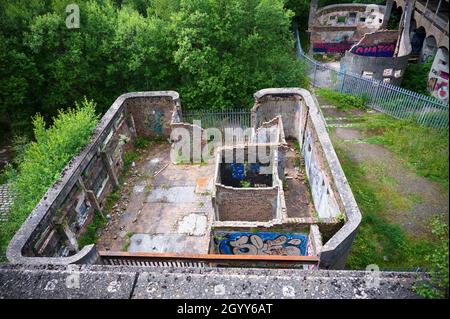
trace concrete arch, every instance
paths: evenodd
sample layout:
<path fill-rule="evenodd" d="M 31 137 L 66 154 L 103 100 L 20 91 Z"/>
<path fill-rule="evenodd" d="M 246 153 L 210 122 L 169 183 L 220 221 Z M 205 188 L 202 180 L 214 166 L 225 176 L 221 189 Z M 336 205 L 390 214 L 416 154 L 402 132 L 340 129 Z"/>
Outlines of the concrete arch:
<path fill-rule="evenodd" d="M 434 59 L 439 47 L 438 46 L 436 39 L 433 35 L 429 35 L 424 39 L 421 54 L 421 61 L 425 62 L 426 61 L 430 59 Z"/>
<path fill-rule="evenodd" d="M 411 40 L 412 53 L 415 54 L 420 54 L 422 50 L 424 41 L 426 37 L 426 32 L 425 28 L 421 27 L 414 27 L 413 29 L 412 27 L 411 38 L 410 36 Z"/>
<path fill-rule="evenodd" d="M 421 27 L 425 29 L 428 37 L 429 36 L 433 35 L 434 39 L 435 38 L 437 43 L 437 47 L 443 47 L 449 50 L 449 37 L 437 30 L 435 26 L 431 25 L 429 21 L 424 18 L 417 12 L 415 12 L 414 16 L 417 24 L 417 28 Z"/>
<path fill-rule="evenodd" d="M 417 1 L 415 3 L 415 8 L 412 19 L 416 20 L 416 28 L 423 27 L 426 31 L 427 36 L 433 35 L 436 39 L 437 43 L 437 47 L 445 47 L 448 51 L 449 48 L 448 23 L 445 27 L 445 21 L 442 21 L 442 16 L 438 19 L 433 19 L 434 15 L 434 12 L 426 9 L 424 4 Z M 411 0 L 394 0 L 394 8 L 400 8 L 404 11 L 406 6 L 406 2 Z M 446 31 L 444 32 L 444 28 Z"/>

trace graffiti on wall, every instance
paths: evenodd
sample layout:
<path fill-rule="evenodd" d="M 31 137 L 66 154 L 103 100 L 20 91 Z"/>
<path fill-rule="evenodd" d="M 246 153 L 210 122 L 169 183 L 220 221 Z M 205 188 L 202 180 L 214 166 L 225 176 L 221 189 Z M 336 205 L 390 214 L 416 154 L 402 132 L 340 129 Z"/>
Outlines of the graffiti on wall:
<path fill-rule="evenodd" d="M 350 50 L 354 43 L 350 42 L 343 42 L 339 43 L 313 43 L 313 52 L 316 53 L 331 53 L 329 54 L 336 53 L 343 53 L 348 50 Z"/>
<path fill-rule="evenodd" d="M 449 96 L 448 87 L 448 83 L 445 81 L 441 81 L 437 82 L 434 88 L 434 92 L 435 96 L 436 96 L 442 100 L 447 100 Z"/>
<path fill-rule="evenodd" d="M 152 131 L 159 135 L 163 135 L 163 130 L 164 112 L 159 109 L 155 109 L 155 110 L 150 111 L 147 116 L 146 121 L 147 124 Z"/>
<path fill-rule="evenodd" d="M 216 232 L 214 235 L 214 242 L 220 254 L 228 254 L 237 255 L 241 254 L 250 255 L 272 255 L 295 256 L 303 256 L 307 255 L 307 235 L 295 233 L 284 234 L 268 232 L 258 232 L 254 233 L 248 232 Z"/>
<path fill-rule="evenodd" d="M 351 52 L 355 54 L 364 56 L 381 57 L 393 57 L 395 51 L 396 43 L 383 43 L 385 44 L 371 45 L 369 46 L 359 45 L 352 48 Z"/>

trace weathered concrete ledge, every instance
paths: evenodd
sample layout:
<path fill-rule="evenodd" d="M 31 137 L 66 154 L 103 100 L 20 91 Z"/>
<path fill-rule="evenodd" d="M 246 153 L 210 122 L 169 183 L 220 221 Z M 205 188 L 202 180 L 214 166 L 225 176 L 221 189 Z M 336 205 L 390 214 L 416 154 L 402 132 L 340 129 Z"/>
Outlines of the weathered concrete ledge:
<path fill-rule="evenodd" d="M 162 298 L 205 299 L 238 299 L 265 299 L 282 298 L 305 299 L 404 299 L 419 298 L 412 290 L 414 283 L 425 278 L 424 274 L 414 273 L 381 272 L 379 276 L 379 284 L 372 288 L 372 282 L 365 271 L 338 271 L 324 270 L 316 271 L 273 269 L 194 268 L 154 268 L 78 265 L 60 266 L 2 265 L 0 269 L 0 298 L 30 298 L 53 299 L 82 298 L 99 299 L 155 299 Z"/>

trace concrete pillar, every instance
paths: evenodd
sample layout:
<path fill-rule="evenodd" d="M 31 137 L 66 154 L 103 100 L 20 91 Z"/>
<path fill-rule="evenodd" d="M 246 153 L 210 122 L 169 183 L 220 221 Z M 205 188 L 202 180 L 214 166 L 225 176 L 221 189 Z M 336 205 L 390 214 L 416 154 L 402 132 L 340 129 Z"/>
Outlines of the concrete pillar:
<path fill-rule="evenodd" d="M 318 0 L 311 0 L 310 4 L 310 8 L 308 24 L 308 30 L 310 38 L 310 44 L 309 51 L 309 55 L 313 56 L 313 47 L 311 43 L 311 37 L 312 27 L 314 23 L 314 19 L 315 20 L 318 7 Z"/>
<path fill-rule="evenodd" d="M 119 185 L 118 179 L 111 165 L 109 157 L 103 150 L 102 152 L 101 150 L 100 155 L 107 170 L 109 176 L 113 182 L 114 186 L 116 187 L 120 186 Z"/>
<path fill-rule="evenodd" d="M 399 39 L 397 42 L 397 47 L 394 56 L 403 56 L 411 53 L 412 49 L 411 45 L 410 32 L 409 33 L 412 18 L 414 13 L 415 5 L 416 0 L 412 0 L 405 3 L 405 9 L 402 16 L 400 23 L 400 34 Z"/>
<path fill-rule="evenodd" d="M 390 18 L 394 1 L 395 0 L 387 0 L 386 3 L 384 15 L 383 22 L 381 28 L 382 29 L 386 29 Z"/>
<path fill-rule="evenodd" d="M 98 200 L 95 194 L 92 190 L 88 190 L 86 191 L 87 197 L 88 199 L 91 204 L 95 210 L 99 212 L 104 217 L 102 209 L 99 204 Z"/>
<path fill-rule="evenodd" d="M 134 138 L 138 137 L 137 136 L 137 132 L 134 119 L 133 115 L 130 112 L 129 114 L 130 118 L 131 130 Z"/>
<path fill-rule="evenodd" d="M 87 190 L 81 177 L 77 180 L 78 184 L 83 190 L 86 194 L 86 196 L 91 206 L 92 207 L 99 212 L 103 216 L 102 208 L 100 206 L 97 197 L 93 191 L 91 190 Z"/>
<path fill-rule="evenodd" d="M 79 248 L 76 235 L 73 233 L 67 224 L 64 224 L 63 229 L 63 230 L 68 240 L 70 245 L 71 245 L 72 249 L 78 252 L 79 250 Z"/>
<path fill-rule="evenodd" d="M 437 16 L 441 6 L 442 2 L 442 0 L 440 0 L 437 7 L 435 14 L 435 18 Z"/>

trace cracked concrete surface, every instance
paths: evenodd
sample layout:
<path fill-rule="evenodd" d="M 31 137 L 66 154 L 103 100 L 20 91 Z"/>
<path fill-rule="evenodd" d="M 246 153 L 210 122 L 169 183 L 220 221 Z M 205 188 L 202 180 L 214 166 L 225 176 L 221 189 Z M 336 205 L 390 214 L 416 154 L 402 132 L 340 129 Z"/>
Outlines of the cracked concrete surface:
<path fill-rule="evenodd" d="M 114 217 L 101 236 L 97 244 L 100 250 L 126 250 L 130 252 L 177 253 L 207 254 L 209 250 L 211 225 L 213 214 L 211 195 L 213 184 L 214 164 L 190 165 L 176 165 L 171 162 L 169 157 L 170 145 L 162 144 L 152 150 L 144 150 L 129 175 L 125 180 L 126 187 L 120 193 L 129 195 L 129 199 L 123 214 Z M 158 176 L 153 175 L 160 170 Z M 139 178 L 133 179 L 133 175 Z"/>

